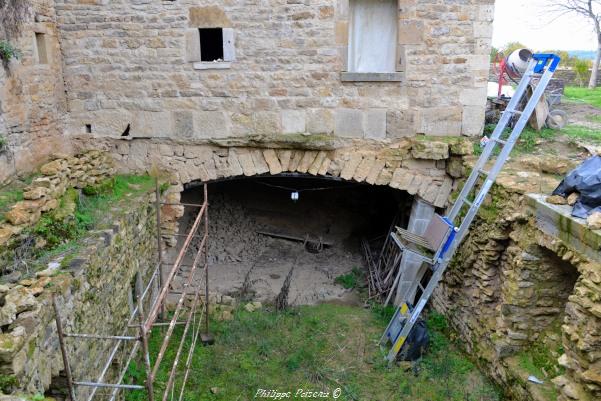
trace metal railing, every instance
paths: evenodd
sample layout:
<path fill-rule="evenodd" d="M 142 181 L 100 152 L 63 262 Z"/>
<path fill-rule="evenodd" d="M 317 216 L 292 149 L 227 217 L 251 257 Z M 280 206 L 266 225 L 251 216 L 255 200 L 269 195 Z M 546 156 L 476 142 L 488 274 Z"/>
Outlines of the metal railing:
<path fill-rule="evenodd" d="M 76 390 L 79 386 L 93 388 L 85 399 L 89 401 L 99 399 L 98 389 L 111 389 L 105 400 L 114 401 L 121 390 L 146 390 L 148 401 L 154 401 L 155 394 L 154 382 L 165 359 L 165 354 L 172 342 L 175 326 L 184 326 L 174 359 L 170 367 L 167 384 L 161 396 L 161 401 L 174 400 L 182 400 L 196 346 L 201 332 L 209 334 L 209 295 L 208 272 L 208 198 L 207 185 L 204 183 L 204 199 L 202 204 L 176 204 L 200 209 L 191 228 L 187 234 L 176 259 L 167 272 L 163 269 L 167 264 L 163 261 L 161 223 L 161 206 L 174 204 L 161 201 L 161 193 L 157 179 L 155 204 L 156 210 L 158 260 L 145 286 L 141 284 L 135 286 L 135 295 L 136 303 L 121 335 L 106 335 L 79 333 L 66 333 L 63 327 L 59 305 L 53 296 L 53 302 L 59 342 L 67 383 L 69 396 L 72 401 L 78 401 Z M 93 381 L 74 379 L 66 344 L 66 338 L 82 341 L 112 341 L 117 342 L 111 349 L 100 373 Z M 141 357 L 144 363 L 146 378 L 144 384 L 127 384 L 123 382 L 131 363 L 136 356 Z M 152 362 L 149 347 L 149 337 L 155 327 L 166 327 L 159 351 Z M 107 383 L 106 375 L 114 364 L 120 349 L 126 357 L 123 365 L 119 367 L 115 383 Z M 192 264 L 183 265 L 184 260 L 190 255 L 192 238 L 202 238 L 193 258 Z M 184 276 L 183 267 L 189 268 L 182 290 L 177 291 L 173 290 L 174 278 Z M 169 320 L 165 320 L 168 300 L 170 296 L 179 296 Z M 187 338 L 190 340 L 183 369 L 179 369 Z M 194 284 L 197 273 L 204 274 L 204 287 Z M 184 302 L 191 297 L 192 301 L 189 308 L 184 308 Z M 145 304 L 150 304 L 147 315 L 143 312 Z M 130 335 L 131 329 L 138 329 L 138 335 Z M 143 278 L 143 273 L 140 269 L 138 273 L 139 282 Z M 153 296 L 152 288 L 157 288 L 158 295 Z M 181 380 L 176 380 L 178 373 L 182 373 Z M 181 387 L 176 391 L 176 381 Z M 200 296 L 204 289 L 204 299 Z"/>

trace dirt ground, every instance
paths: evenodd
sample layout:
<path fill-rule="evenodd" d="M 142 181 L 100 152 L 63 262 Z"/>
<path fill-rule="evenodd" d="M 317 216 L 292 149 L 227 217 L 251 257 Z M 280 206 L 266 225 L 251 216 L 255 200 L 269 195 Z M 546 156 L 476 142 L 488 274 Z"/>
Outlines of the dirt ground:
<path fill-rule="evenodd" d="M 364 262 L 359 240 L 364 236 L 369 238 L 386 233 L 398 207 L 398 199 L 391 194 L 391 189 L 374 189 L 359 185 L 321 181 L 313 183 L 291 180 L 260 179 L 227 182 L 211 185 L 209 189 L 209 237 L 210 291 L 222 294 L 241 296 L 267 303 L 273 302 L 279 293 L 288 274 L 294 267 L 288 299 L 291 305 L 310 305 L 333 301 L 345 304 L 359 304 L 357 296 L 336 282 L 336 278 L 363 266 Z M 180 233 L 185 233 L 195 215 L 189 210 L 180 222 Z M 317 253 L 309 251 L 302 241 L 308 237 L 314 244 L 323 243 L 323 249 Z M 289 185 L 301 185 L 300 200 L 294 203 L 290 198 Z M 194 202 L 200 200 L 198 191 L 189 191 L 183 195 L 183 202 Z M 280 239 L 257 233 L 260 231 L 296 237 L 301 241 Z M 178 278 L 176 288 L 182 284 L 183 278 Z M 169 261 L 176 257 L 172 250 Z M 189 256 L 184 264 L 192 264 Z"/>
<path fill-rule="evenodd" d="M 575 125 L 595 130 L 601 131 L 601 110 L 589 104 L 577 102 L 564 102 L 558 107 L 568 113 L 570 125 Z"/>

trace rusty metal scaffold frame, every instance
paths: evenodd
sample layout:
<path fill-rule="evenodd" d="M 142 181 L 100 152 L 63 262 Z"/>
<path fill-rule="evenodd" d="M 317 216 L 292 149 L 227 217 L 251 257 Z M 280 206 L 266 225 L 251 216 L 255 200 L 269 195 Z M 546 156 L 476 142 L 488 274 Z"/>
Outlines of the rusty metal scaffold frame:
<path fill-rule="evenodd" d="M 184 325 L 183 330 L 161 400 L 182 400 L 194 353 L 200 334 L 209 334 L 209 295 L 208 272 L 208 197 L 207 184 L 204 184 L 204 198 L 202 204 L 176 204 L 200 209 L 191 228 L 187 234 L 176 259 L 168 272 L 162 271 L 166 264 L 163 259 L 161 224 L 161 206 L 174 204 L 161 201 L 161 190 L 157 179 L 155 205 L 156 213 L 158 260 L 145 287 L 141 283 L 142 273 L 138 272 L 138 282 L 135 287 L 135 302 L 122 335 L 105 335 L 74 333 L 65 333 L 56 297 L 52 299 L 60 347 L 68 389 L 68 394 L 72 401 L 81 401 L 76 396 L 75 387 L 92 387 L 91 391 L 85 401 L 93 401 L 101 388 L 111 390 L 107 400 L 114 401 L 120 390 L 145 390 L 149 401 L 155 401 L 154 383 L 177 325 Z M 88 341 L 116 341 L 101 371 L 95 381 L 82 381 L 74 379 L 65 341 L 66 337 Z M 146 376 L 144 385 L 123 383 L 128 368 L 141 348 Z M 151 362 L 148 341 L 149 337 L 154 327 L 167 327 L 158 353 Z M 119 368 L 116 383 L 107 383 L 104 378 L 115 361 L 120 348 L 125 356 L 125 363 Z M 178 396 L 175 387 L 179 364 L 189 334 L 190 339 Z M 193 238 L 202 238 L 191 265 L 181 264 L 190 251 Z M 178 295 L 177 302 L 169 320 L 163 320 L 166 316 L 166 305 L 169 295 Z M 172 286 L 177 276 L 184 277 L 183 267 L 189 268 L 181 291 L 173 291 Z M 194 284 L 195 274 L 204 272 L 204 287 Z M 144 306 L 147 299 L 150 305 L 148 313 L 144 314 Z M 127 335 L 131 330 L 138 328 L 138 335 Z M 189 308 L 184 308 L 184 302 L 192 298 Z M 158 289 L 158 296 L 152 297 L 153 289 Z M 200 296 L 204 288 L 204 300 Z M 126 344 L 131 345 L 128 351 Z"/>

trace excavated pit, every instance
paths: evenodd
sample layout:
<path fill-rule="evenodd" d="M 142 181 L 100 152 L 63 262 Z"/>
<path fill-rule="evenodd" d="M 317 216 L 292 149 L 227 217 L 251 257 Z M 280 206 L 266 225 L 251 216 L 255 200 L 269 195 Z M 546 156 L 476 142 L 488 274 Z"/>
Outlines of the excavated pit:
<path fill-rule="evenodd" d="M 412 197 L 404 192 L 385 187 L 379 187 L 348 182 L 303 177 L 268 176 L 264 177 L 230 180 L 209 184 L 209 240 L 210 292 L 272 303 L 280 292 L 288 273 L 294 266 L 288 299 L 291 305 L 308 305 L 324 302 L 358 303 L 358 299 L 350 290 L 335 282 L 337 277 L 351 273 L 355 269 L 362 269 L 365 263 L 361 249 L 361 238 L 373 238 L 386 235 L 395 216 L 399 215 L 402 222 L 409 215 Z M 182 192 L 182 203 L 202 203 L 203 189 L 198 186 Z M 180 223 L 180 233 L 184 234 L 191 225 L 197 213 L 196 209 L 188 207 Z M 292 200 L 293 193 L 298 193 L 298 200 Z M 199 237 L 194 245 L 198 246 Z"/>

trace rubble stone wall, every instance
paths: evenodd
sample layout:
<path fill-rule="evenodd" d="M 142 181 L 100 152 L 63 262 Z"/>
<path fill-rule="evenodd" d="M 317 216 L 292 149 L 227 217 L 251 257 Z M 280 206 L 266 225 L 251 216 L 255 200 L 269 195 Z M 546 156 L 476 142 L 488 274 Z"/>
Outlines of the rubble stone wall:
<path fill-rule="evenodd" d="M 559 238 L 545 234 L 537 226 L 537 217 L 523 195 L 494 186 L 493 195 L 484 206 L 472 230 L 461 247 L 454 263 L 450 266 L 443 283 L 435 292 L 434 307 L 445 313 L 471 353 L 481 361 L 480 365 L 497 380 L 512 399 L 523 400 L 593 400 L 601 397 L 601 342 L 598 335 L 601 331 L 601 261 L 587 257 Z M 522 361 L 531 359 L 544 366 L 539 373 Z M 545 381 L 544 386 L 527 382 L 528 375 L 534 375 Z"/>
<path fill-rule="evenodd" d="M 112 209 L 104 227 L 91 234 L 80 251 L 72 258 L 58 262 L 54 268 L 38 273 L 37 278 L 24 280 L 18 283 L 0 286 L 0 294 L 4 302 L 0 312 L 3 328 L 0 337 L 0 371 L 6 384 L 8 376 L 15 379 L 11 390 L 31 395 L 43 394 L 50 388 L 65 391 L 64 382 L 58 378 L 64 373 L 55 322 L 55 315 L 51 299 L 54 293 L 58 303 L 65 332 L 104 335 L 136 335 L 136 329 L 126 329 L 132 306 L 132 284 L 137 273 L 146 278 L 156 265 L 156 217 L 151 196 L 145 195 L 118 208 Z M 65 338 L 74 379 L 78 381 L 96 381 L 115 342 L 107 341 Z M 86 399 L 89 388 L 79 387 L 76 392 L 77 399 Z M 110 382 L 114 372 L 110 371 L 106 381 Z"/>
<path fill-rule="evenodd" d="M 0 149 L 0 184 L 14 174 L 32 171 L 45 161 L 51 153 L 68 150 L 69 144 L 63 137 L 62 121 L 67 111 L 67 102 L 63 78 L 63 63 L 59 40 L 60 36 L 57 26 L 54 0 L 28 0 L 31 8 L 28 18 L 22 25 L 20 37 L 12 39 L 8 42 L 21 52 L 20 60 L 12 60 L 8 69 L 0 68 L 0 136 L 6 140 L 6 145 Z M 46 60 L 39 61 L 35 33 L 41 34 L 40 39 L 45 47 Z"/>
<path fill-rule="evenodd" d="M 176 3 L 168 2 L 113 0 L 70 1 L 56 0 L 56 7 L 64 60 L 64 72 L 70 112 L 66 132 L 79 135 L 91 129 L 90 136 L 121 136 L 189 139 L 236 137 L 265 134 L 279 135 L 304 133 L 334 135 L 341 137 L 382 139 L 416 135 L 476 135 L 481 133 L 485 106 L 494 0 L 434 1 L 398 0 L 398 34 L 396 71 L 386 74 L 345 74 L 349 33 L 349 0 L 292 1 L 288 0 L 248 1 L 183 0 Z M 198 28 L 225 28 L 235 52 L 219 63 L 199 62 Z"/>
<path fill-rule="evenodd" d="M 40 167 L 41 176 L 34 178 L 29 186 L 25 188 L 23 196 L 25 200 L 18 202 L 5 214 L 6 222 L 0 223 L 0 246 L 7 244 L 12 237 L 38 222 L 42 214 L 58 207 L 61 198 L 69 188 L 83 188 L 97 184 L 114 175 L 115 171 L 113 159 L 109 155 L 96 150 L 92 150 L 75 156 L 60 155 L 54 154 L 54 160 Z"/>

